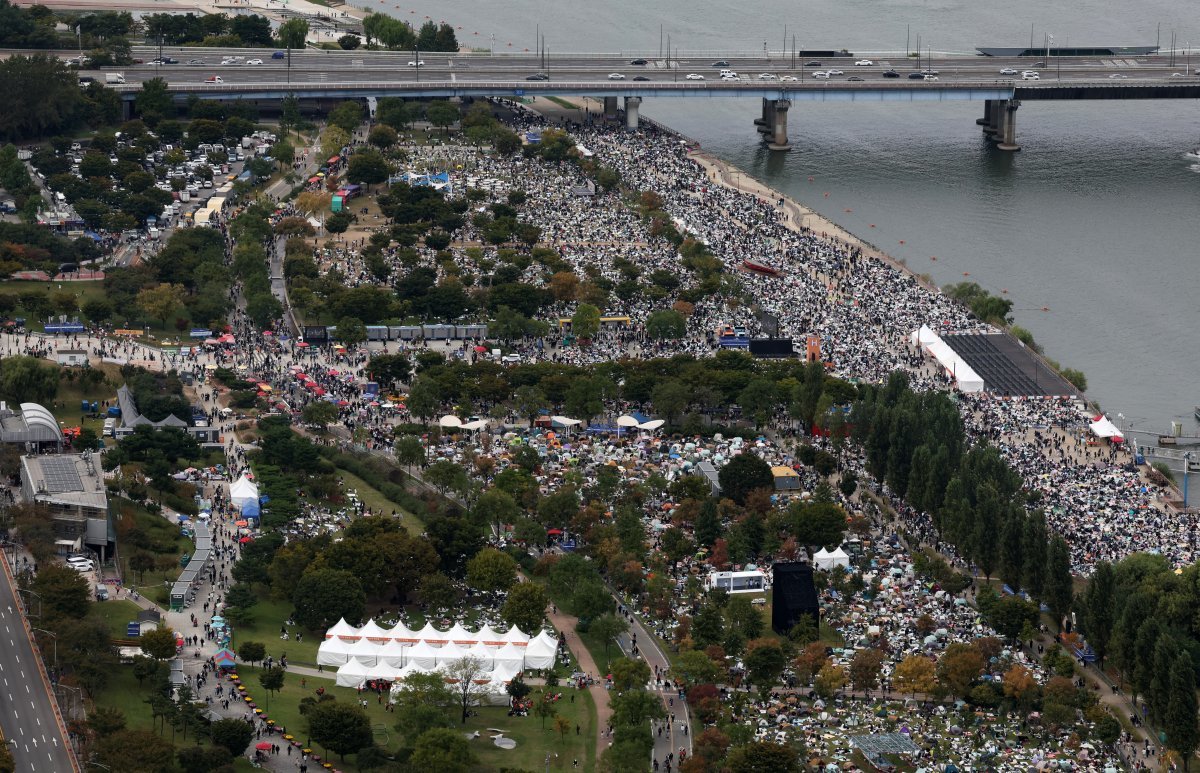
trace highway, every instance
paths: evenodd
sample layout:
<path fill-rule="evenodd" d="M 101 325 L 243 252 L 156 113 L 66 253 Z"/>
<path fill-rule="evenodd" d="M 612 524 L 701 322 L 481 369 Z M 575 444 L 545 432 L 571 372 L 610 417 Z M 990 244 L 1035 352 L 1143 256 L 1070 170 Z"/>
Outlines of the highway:
<path fill-rule="evenodd" d="M 856 66 L 854 56 L 798 60 L 793 68 L 791 58 L 646 59 L 644 65 L 631 64 L 632 59 L 613 55 L 554 56 L 543 62 L 534 54 L 468 54 L 420 53 L 421 67 L 410 66 L 414 52 L 376 51 L 327 52 L 306 50 L 292 52 L 290 68 L 286 59 L 273 59 L 271 49 L 223 49 L 163 47 L 162 54 L 180 60 L 171 66 L 146 64 L 98 70 L 81 70 L 81 74 L 102 80 L 103 72 L 122 71 L 129 85 L 160 76 L 175 84 L 196 84 L 218 75 L 226 85 L 287 83 L 315 85 L 325 83 L 526 83 L 536 73 L 546 73 L 552 82 L 595 82 L 617 87 L 623 79 L 632 84 L 688 82 L 692 74 L 691 84 L 803 88 L 859 83 L 911 87 L 955 83 L 999 82 L 1031 88 L 1050 82 L 1119 84 L 1123 81 L 1200 83 L 1189 57 L 1158 55 L 1131 57 L 1052 57 L 1040 60 L 1026 57 L 940 56 L 920 60 L 894 56 L 871 59 L 872 65 Z M 722 68 L 737 72 L 741 81 L 733 85 L 719 80 Z M 138 47 L 134 55 L 148 62 L 158 55 L 158 49 Z M 918 71 L 935 71 L 938 81 L 914 80 L 907 76 Z M 1039 81 L 1022 80 L 1020 72 L 1037 71 Z M 843 71 L 825 80 L 813 75 L 832 69 Z M 221 64 L 225 56 L 242 56 L 241 62 Z M 889 69 L 901 74 L 899 79 L 883 76 Z M 262 64 L 250 65 L 244 62 L 261 58 Z"/>
<path fill-rule="evenodd" d="M 56 715 L 54 699 L 23 620 L 10 573 L 6 564 L 0 584 L 0 723 L 16 763 L 16 771 L 35 773 L 63 773 L 80 770 Z"/>

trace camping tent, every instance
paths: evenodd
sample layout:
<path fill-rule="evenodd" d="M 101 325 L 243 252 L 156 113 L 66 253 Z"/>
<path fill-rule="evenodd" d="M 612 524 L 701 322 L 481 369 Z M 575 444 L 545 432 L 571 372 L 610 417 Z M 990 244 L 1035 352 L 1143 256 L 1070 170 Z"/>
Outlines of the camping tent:
<path fill-rule="evenodd" d="M 813 560 L 813 564 L 816 569 L 828 571 L 838 567 L 848 570 L 850 563 L 849 556 L 839 547 L 832 551 L 828 551 L 823 548 L 814 555 Z"/>

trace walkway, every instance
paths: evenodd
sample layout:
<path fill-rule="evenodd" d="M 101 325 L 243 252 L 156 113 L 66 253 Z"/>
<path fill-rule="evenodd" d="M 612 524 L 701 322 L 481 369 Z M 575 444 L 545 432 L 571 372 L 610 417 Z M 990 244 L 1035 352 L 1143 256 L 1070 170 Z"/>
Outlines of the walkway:
<path fill-rule="evenodd" d="M 575 632 L 575 627 L 578 622 L 578 618 L 571 616 L 552 606 L 546 613 L 555 628 L 559 631 L 579 666 L 579 670 L 593 676 L 596 682 L 589 686 L 588 690 L 592 697 L 596 709 L 597 723 L 597 764 L 601 755 L 611 742 L 607 736 L 607 730 L 611 723 L 612 710 L 609 701 L 609 692 L 604 685 L 604 674 L 601 674 L 590 652 Z"/>
<path fill-rule="evenodd" d="M 618 644 L 627 655 L 631 655 L 636 643 L 638 654 L 651 667 L 651 680 L 645 689 L 660 696 L 668 720 L 664 723 L 652 723 L 651 730 L 654 739 L 653 760 L 662 763 L 671 752 L 676 754 L 674 767 L 678 767 L 680 748 L 685 749 L 690 758 L 692 747 L 692 729 L 686 701 L 678 698 L 676 690 L 664 684 L 660 685 L 654 676 L 655 672 L 665 677 L 672 665 L 659 646 L 656 638 L 644 628 L 637 616 L 628 614 L 622 602 L 613 594 L 630 626 L 629 632 L 618 637 Z M 662 734 L 657 733 L 661 724 Z"/>

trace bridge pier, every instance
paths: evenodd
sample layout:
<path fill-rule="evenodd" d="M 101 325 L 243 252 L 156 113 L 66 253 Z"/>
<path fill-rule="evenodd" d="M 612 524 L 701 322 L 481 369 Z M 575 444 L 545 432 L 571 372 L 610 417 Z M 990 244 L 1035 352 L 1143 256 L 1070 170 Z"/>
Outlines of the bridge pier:
<path fill-rule="evenodd" d="M 977 125 L 985 127 L 989 126 L 991 122 L 991 112 L 993 100 L 985 100 L 983 117 L 976 120 Z"/>
<path fill-rule="evenodd" d="M 631 96 L 624 98 L 625 108 L 626 129 L 633 131 L 637 131 L 639 127 L 639 110 L 642 99 L 641 97 Z"/>
<path fill-rule="evenodd" d="M 615 96 L 605 96 L 603 99 L 603 114 L 606 119 L 614 119 L 617 117 L 618 109 L 618 98 Z"/>
<path fill-rule="evenodd" d="M 1019 100 L 1000 100 L 1001 108 L 999 112 L 1000 121 L 995 139 L 997 140 L 997 149 L 1010 152 L 1019 151 L 1020 147 L 1016 141 L 1016 112 L 1020 105 Z"/>
<path fill-rule="evenodd" d="M 763 98 L 762 103 L 762 117 L 754 120 L 757 131 L 763 135 L 769 149 L 773 150 L 784 151 L 792 149 L 787 134 L 787 112 L 791 105 L 790 100 L 774 100 Z"/>

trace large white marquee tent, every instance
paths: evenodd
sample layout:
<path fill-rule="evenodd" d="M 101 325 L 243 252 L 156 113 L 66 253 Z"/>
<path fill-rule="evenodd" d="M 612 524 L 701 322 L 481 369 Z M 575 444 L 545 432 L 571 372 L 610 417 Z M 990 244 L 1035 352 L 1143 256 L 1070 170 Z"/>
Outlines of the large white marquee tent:
<path fill-rule="evenodd" d="M 984 381 L 951 347 L 926 325 L 922 325 L 920 329 L 910 334 L 910 343 L 924 350 L 940 364 L 947 375 L 954 379 L 959 390 L 965 393 L 975 393 L 984 391 Z"/>

